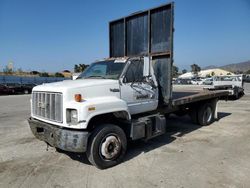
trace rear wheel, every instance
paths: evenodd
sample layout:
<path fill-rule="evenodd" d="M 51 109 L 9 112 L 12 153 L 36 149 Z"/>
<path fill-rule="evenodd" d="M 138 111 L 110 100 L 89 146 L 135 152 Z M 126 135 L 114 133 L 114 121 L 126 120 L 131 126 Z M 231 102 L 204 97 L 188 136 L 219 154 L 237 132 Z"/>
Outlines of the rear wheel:
<path fill-rule="evenodd" d="M 235 89 L 234 93 L 235 92 L 234 98 L 235 97 L 236 100 L 239 99 L 239 93 L 238 89 Z"/>
<path fill-rule="evenodd" d="M 90 138 L 87 151 L 87 156 L 89 161 L 98 168 L 103 169 L 111 167 L 116 165 L 120 163 L 122 160 L 125 154 L 127 146 L 127 141 L 126 136 L 123 130 L 119 127 L 115 125 L 109 124 L 105 124 L 96 128 Z"/>
<path fill-rule="evenodd" d="M 212 104 L 208 103 L 207 103 L 203 105 L 199 108 L 199 109 L 197 113 L 197 119 L 199 124 L 203 126 L 205 126 L 209 125 L 214 122 L 214 109 Z"/>

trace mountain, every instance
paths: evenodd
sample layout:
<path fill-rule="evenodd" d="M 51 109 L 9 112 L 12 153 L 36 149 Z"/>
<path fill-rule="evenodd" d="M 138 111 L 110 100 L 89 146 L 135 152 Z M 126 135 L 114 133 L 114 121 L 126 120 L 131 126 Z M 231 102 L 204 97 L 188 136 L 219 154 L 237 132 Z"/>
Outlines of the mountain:
<path fill-rule="evenodd" d="M 211 69 L 215 69 L 219 67 L 214 65 L 211 65 L 207 66 L 201 69 L 204 70 Z"/>
<path fill-rule="evenodd" d="M 202 68 L 204 70 L 210 69 L 219 68 L 229 71 L 234 72 L 245 72 L 249 70 L 250 70 L 250 60 L 247 61 L 238 63 L 231 64 L 220 66 L 215 66 L 213 65 Z"/>

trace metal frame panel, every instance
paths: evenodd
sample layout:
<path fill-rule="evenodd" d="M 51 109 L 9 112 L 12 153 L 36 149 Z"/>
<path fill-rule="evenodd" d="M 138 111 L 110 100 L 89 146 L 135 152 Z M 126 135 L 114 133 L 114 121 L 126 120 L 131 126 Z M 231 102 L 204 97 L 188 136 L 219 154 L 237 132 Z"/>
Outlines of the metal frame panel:
<path fill-rule="evenodd" d="M 171 55 L 173 51 L 173 13 L 174 3 L 169 3 L 158 7 L 143 11 L 138 12 L 122 18 L 114 20 L 109 23 L 109 41 L 110 57 L 136 56 L 146 55 L 150 56 L 167 55 Z M 126 49 L 128 49 L 128 30 L 127 25 L 132 19 L 136 21 L 136 18 L 140 18 L 145 15 L 147 15 L 147 23 L 148 27 L 140 28 L 135 24 L 132 26 L 134 30 L 139 29 L 140 33 L 138 34 L 147 33 L 147 52 L 139 53 L 132 53 L 132 55 L 129 54 Z M 155 40 L 152 38 L 154 33 L 156 33 L 155 35 L 156 37 L 158 33 L 162 35 L 158 39 L 159 46 L 164 45 L 160 43 L 167 43 L 168 48 L 156 50 L 158 49 L 155 49 L 152 50 Z M 124 28 L 123 32 L 115 33 L 114 32 L 116 26 L 122 23 Z M 141 44 L 137 42 L 136 37 L 137 36 L 133 36 L 135 45 L 140 46 Z M 124 49 L 122 53 L 116 54 L 117 48 Z M 169 36 L 166 36 L 160 32 L 167 33 L 165 34 Z M 153 26 L 159 26 L 157 28 L 153 28 Z M 159 23 L 163 20 L 163 24 Z M 163 41 L 166 40 L 168 41 Z"/>
<path fill-rule="evenodd" d="M 152 58 L 154 64 L 155 64 L 154 68 L 158 70 L 158 81 L 161 91 L 162 89 L 160 98 L 165 104 L 169 103 L 172 97 L 172 76 L 173 54 L 173 34 L 174 30 L 173 26 L 174 16 L 174 2 L 166 4 L 154 8 L 143 11 L 137 12 L 128 16 L 109 22 L 109 39 L 110 57 L 122 57 L 126 56 L 130 57 L 137 56 L 148 56 Z M 114 33 L 114 30 L 118 27 L 117 24 L 123 24 L 123 32 Z M 145 16 L 146 20 L 140 19 Z M 131 25 L 131 20 L 134 22 Z"/>

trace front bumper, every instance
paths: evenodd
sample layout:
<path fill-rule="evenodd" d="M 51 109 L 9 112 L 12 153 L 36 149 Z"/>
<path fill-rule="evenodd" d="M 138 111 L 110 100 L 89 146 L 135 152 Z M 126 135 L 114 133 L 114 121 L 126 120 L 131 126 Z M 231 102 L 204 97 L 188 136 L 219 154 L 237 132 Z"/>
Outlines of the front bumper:
<path fill-rule="evenodd" d="M 61 128 L 53 125 L 51 124 L 45 123 L 41 121 L 36 120 L 32 118 L 29 118 L 28 121 L 32 132 L 35 136 L 37 138 L 40 140 L 44 141 L 53 147 L 55 147 L 66 151 L 77 152 L 85 152 L 87 148 L 87 144 L 89 135 L 89 132 L 70 129 Z"/>

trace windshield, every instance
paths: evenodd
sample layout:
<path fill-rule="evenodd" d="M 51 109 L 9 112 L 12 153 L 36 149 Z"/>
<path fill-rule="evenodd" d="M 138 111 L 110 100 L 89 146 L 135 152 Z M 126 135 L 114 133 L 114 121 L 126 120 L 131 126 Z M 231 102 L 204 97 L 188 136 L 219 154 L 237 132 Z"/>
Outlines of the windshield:
<path fill-rule="evenodd" d="M 118 79 L 125 65 L 125 63 L 123 62 L 115 62 L 115 60 L 110 60 L 108 61 L 102 61 L 94 63 L 93 63 L 82 73 L 81 73 L 77 79 L 95 78 L 112 79 Z"/>

